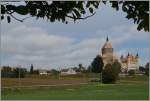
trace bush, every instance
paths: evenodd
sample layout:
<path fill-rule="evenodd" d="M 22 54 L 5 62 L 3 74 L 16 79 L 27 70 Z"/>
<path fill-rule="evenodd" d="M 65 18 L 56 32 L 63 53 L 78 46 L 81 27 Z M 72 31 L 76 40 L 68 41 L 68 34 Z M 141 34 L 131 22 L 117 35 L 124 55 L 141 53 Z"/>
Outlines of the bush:
<path fill-rule="evenodd" d="M 13 77 L 16 78 L 20 78 L 18 77 L 23 78 L 24 78 L 26 74 L 26 69 L 22 68 L 17 68 L 13 70 Z"/>
<path fill-rule="evenodd" d="M 149 76 L 149 63 L 147 63 L 145 67 L 145 75 Z"/>
<path fill-rule="evenodd" d="M 15 68 L 11 69 L 13 68 L 8 66 L 3 66 L 1 72 L 1 77 L 4 78 L 2 77 L 11 78 L 16 78 L 21 77 L 19 78 L 24 78 L 26 74 L 26 69 L 24 68 Z"/>
<path fill-rule="evenodd" d="M 34 70 L 32 74 L 36 74 L 39 75 L 39 70 Z"/>
<path fill-rule="evenodd" d="M 102 73 L 102 82 L 107 84 L 108 83 L 115 83 L 116 80 L 115 73 L 113 73 L 112 66 L 111 64 L 107 64 L 104 69 Z"/>
<path fill-rule="evenodd" d="M 135 75 L 135 70 L 130 70 L 129 69 L 128 74 L 131 76 Z"/>
<path fill-rule="evenodd" d="M 102 82 L 105 83 L 115 83 L 119 77 L 119 73 L 121 72 L 121 64 L 117 61 L 116 61 L 111 65 L 112 64 L 107 64 L 104 69 L 102 73 Z"/>

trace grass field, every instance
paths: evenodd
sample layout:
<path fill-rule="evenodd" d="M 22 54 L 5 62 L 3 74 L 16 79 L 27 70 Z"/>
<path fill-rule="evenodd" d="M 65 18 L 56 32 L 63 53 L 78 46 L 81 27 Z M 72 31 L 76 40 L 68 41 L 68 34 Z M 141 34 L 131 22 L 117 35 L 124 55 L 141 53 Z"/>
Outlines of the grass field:
<path fill-rule="evenodd" d="M 79 100 L 77 99 L 84 100 L 107 100 L 111 99 L 116 100 L 148 100 L 149 91 L 148 78 L 149 77 L 143 76 L 136 76 L 132 77 L 123 77 L 116 83 L 118 84 L 104 84 L 94 83 L 90 83 L 83 85 L 79 85 L 63 86 L 47 87 L 29 88 L 8 89 L 2 89 L 2 99 L 9 99 L 18 100 L 16 99 L 23 100 L 51 100 L 61 100 L 59 99 L 66 100 Z"/>

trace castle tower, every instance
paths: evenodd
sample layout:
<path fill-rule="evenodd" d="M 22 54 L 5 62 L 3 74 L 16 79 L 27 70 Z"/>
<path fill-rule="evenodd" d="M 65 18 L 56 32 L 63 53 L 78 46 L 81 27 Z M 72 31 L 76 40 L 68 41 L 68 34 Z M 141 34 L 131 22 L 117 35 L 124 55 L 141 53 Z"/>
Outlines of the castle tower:
<path fill-rule="evenodd" d="M 101 50 L 102 54 L 102 56 L 104 64 L 105 65 L 109 63 L 111 64 L 113 61 L 113 50 L 112 45 L 109 41 L 108 37 L 107 35 L 106 41 Z"/>
<path fill-rule="evenodd" d="M 139 57 L 138 52 L 135 57 L 136 61 L 137 71 L 138 69 L 140 60 Z"/>
<path fill-rule="evenodd" d="M 130 65 L 131 56 L 130 55 L 128 51 L 127 60 L 127 69 L 129 69 Z"/>

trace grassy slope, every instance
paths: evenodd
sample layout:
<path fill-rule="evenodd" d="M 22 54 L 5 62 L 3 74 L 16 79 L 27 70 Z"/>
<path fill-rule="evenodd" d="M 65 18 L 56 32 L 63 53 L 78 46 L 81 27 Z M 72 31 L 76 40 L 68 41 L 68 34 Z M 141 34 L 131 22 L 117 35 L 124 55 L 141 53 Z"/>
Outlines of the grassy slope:
<path fill-rule="evenodd" d="M 6 91 L 2 92 L 2 99 L 35 99 L 33 100 L 40 99 L 62 99 L 75 99 L 85 99 L 83 100 L 89 99 L 93 99 L 91 100 L 98 99 L 102 99 L 100 100 L 108 99 L 106 100 L 113 99 L 117 99 L 117 100 L 121 99 L 133 100 L 131 99 L 137 100 L 139 99 L 144 100 L 148 99 L 148 78 L 144 77 L 130 77 L 126 78 L 122 78 L 119 82 L 118 84 L 104 84 L 92 83 L 87 85 L 73 86 L 52 87 L 44 88 L 25 89 Z"/>

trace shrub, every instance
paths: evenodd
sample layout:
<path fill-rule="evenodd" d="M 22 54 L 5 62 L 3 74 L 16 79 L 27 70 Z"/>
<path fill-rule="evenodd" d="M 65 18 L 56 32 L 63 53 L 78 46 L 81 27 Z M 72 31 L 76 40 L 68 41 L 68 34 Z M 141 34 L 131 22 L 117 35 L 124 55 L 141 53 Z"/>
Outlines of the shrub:
<path fill-rule="evenodd" d="M 115 83 L 116 80 L 115 75 L 113 72 L 112 67 L 112 65 L 111 64 L 107 64 L 104 69 L 102 73 L 102 82 L 105 83 Z"/>
<path fill-rule="evenodd" d="M 107 64 L 104 69 L 102 73 L 102 82 L 105 83 L 115 83 L 117 80 L 119 76 L 119 74 L 121 71 L 121 64 L 117 61 L 116 61 L 111 65 L 112 64 Z"/>
<path fill-rule="evenodd" d="M 149 63 L 147 63 L 145 67 L 145 75 L 149 76 Z"/>
<path fill-rule="evenodd" d="M 26 69 L 22 68 L 17 68 L 13 70 L 13 77 L 16 78 L 20 78 L 18 77 L 23 78 L 24 78 L 26 74 Z"/>
<path fill-rule="evenodd" d="M 130 76 L 135 75 L 135 70 L 129 70 L 128 73 Z"/>

